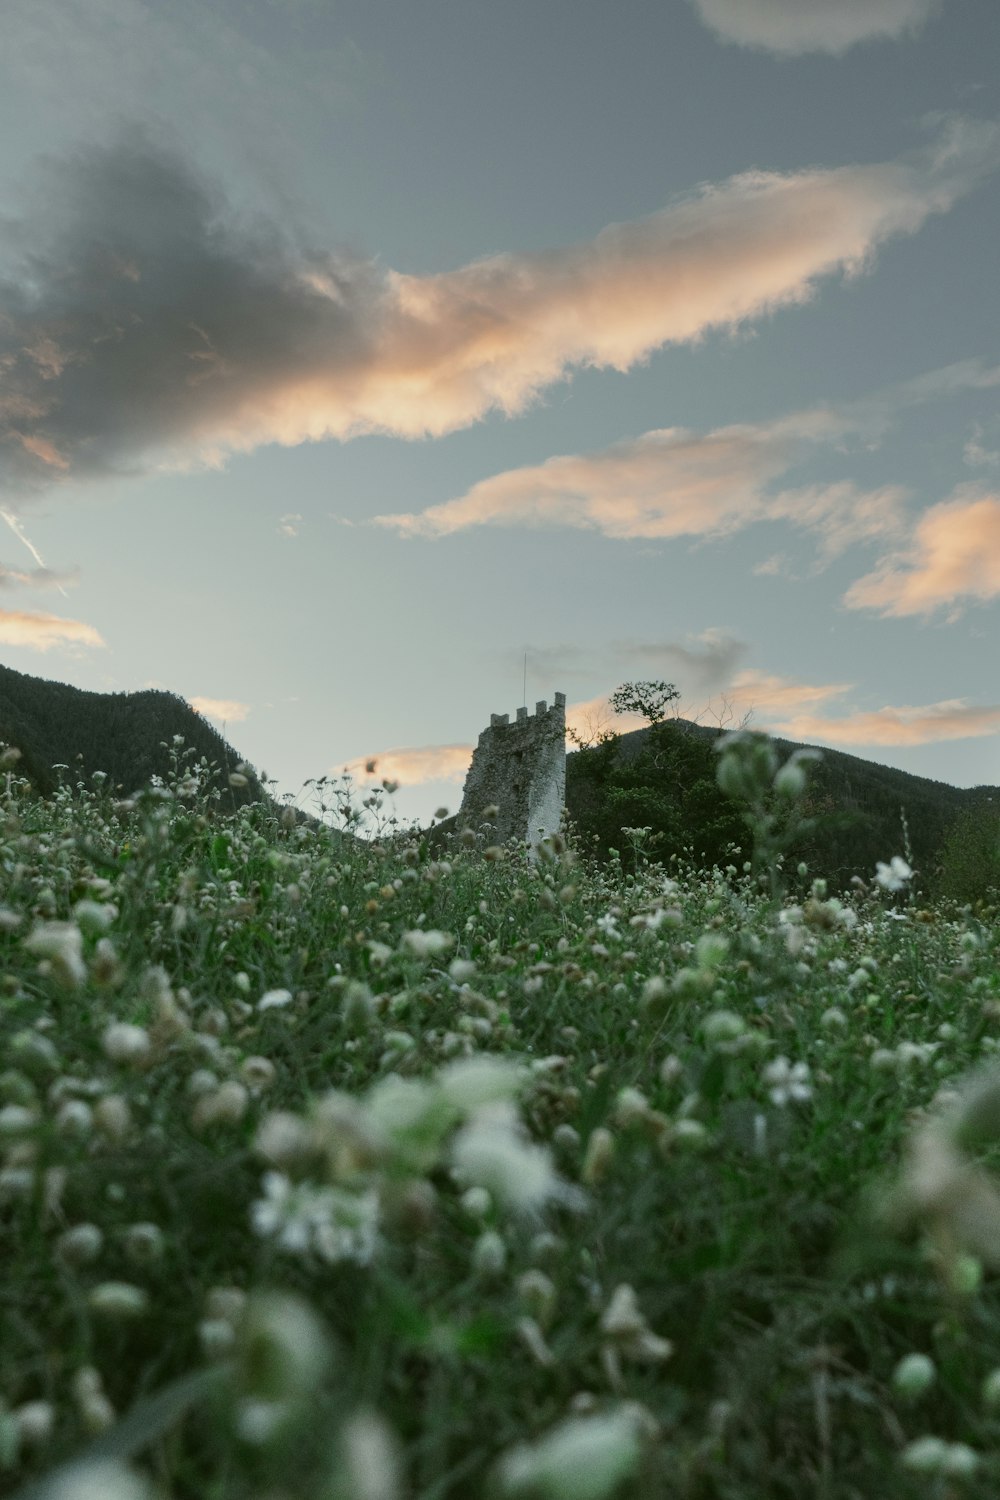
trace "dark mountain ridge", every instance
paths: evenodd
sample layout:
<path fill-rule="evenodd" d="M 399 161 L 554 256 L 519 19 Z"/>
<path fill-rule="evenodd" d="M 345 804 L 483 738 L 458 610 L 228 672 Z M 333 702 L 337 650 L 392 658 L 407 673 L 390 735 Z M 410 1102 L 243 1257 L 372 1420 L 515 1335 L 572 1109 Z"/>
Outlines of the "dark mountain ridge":
<path fill-rule="evenodd" d="M 50 796 L 59 786 L 59 767 L 67 767 L 62 776 L 66 782 L 88 781 L 96 771 L 106 773 L 109 790 L 125 797 L 147 785 L 154 775 L 167 780 L 171 773 L 171 750 L 176 736 L 218 770 L 217 784 L 224 795 L 222 805 L 233 809 L 251 802 L 273 803 L 255 770 L 245 764 L 236 750 L 185 700 L 167 690 L 109 693 L 88 691 L 0 666 L 0 741 L 21 751 L 17 771 L 28 778 L 40 796 Z M 238 769 L 246 778 L 246 785 L 231 786 L 228 777 Z"/>

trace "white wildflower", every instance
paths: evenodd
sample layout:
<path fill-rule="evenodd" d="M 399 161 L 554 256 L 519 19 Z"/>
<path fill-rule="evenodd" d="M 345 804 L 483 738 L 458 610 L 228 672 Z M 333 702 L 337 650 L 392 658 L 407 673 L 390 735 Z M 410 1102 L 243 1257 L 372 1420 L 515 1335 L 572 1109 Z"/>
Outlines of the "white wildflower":
<path fill-rule="evenodd" d="M 87 1302 L 92 1311 L 113 1318 L 132 1318 L 142 1315 L 148 1308 L 149 1298 L 145 1290 L 131 1283 L 122 1281 L 107 1281 L 92 1288 L 87 1297 Z"/>
<path fill-rule="evenodd" d="M 397 1500 L 402 1491 L 401 1461 L 395 1436 L 381 1418 L 372 1412 L 361 1411 L 348 1418 L 341 1430 L 340 1440 L 345 1478 L 344 1491 L 355 1500 Z"/>
<path fill-rule="evenodd" d="M 913 871 L 903 858 L 897 855 L 887 864 L 878 860 L 875 877 L 875 881 L 884 889 L 891 892 L 897 892 L 904 888 L 913 875 Z"/>
<path fill-rule="evenodd" d="M 640 1457 L 640 1437 L 636 1417 L 630 1409 L 620 1408 L 606 1414 L 568 1418 L 534 1443 L 518 1445 L 501 1458 L 499 1471 L 502 1493 L 513 1495 L 529 1492 L 543 1494 L 549 1500 L 601 1500 L 615 1492 L 624 1479 L 634 1472 Z"/>
<path fill-rule="evenodd" d="M 792 1066 L 786 1056 L 778 1056 L 763 1069 L 763 1081 L 768 1085 L 770 1098 L 776 1106 L 783 1107 L 790 1101 L 803 1102 L 808 1101 L 812 1096 L 812 1089 L 809 1083 L 810 1071 L 808 1065 L 801 1061 Z"/>
<path fill-rule="evenodd" d="M 934 1383 L 936 1376 L 936 1369 L 934 1363 L 927 1355 L 920 1353 L 912 1353 L 899 1360 L 892 1373 L 892 1384 L 895 1392 L 908 1399 L 915 1399 L 923 1395 Z"/>
<path fill-rule="evenodd" d="M 464 1115 L 499 1100 L 509 1099 L 516 1095 L 524 1076 L 524 1069 L 511 1059 L 494 1055 L 485 1055 L 456 1060 L 442 1068 L 438 1074 L 438 1083 L 447 1102 Z"/>
<path fill-rule="evenodd" d="M 55 1409 L 50 1402 L 43 1400 L 33 1400 L 22 1404 L 14 1409 L 13 1415 L 23 1440 L 35 1444 L 43 1444 L 49 1440 L 53 1432 L 55 1424 Z"/>
<path fill-rule="evenodd" d="M 267 991 L 258 1002 L 257 1011 L 262 1012 L 272 1009 L 283 1008 L 292 1003 L 293 997 L 292 992 L 285 988 L 275 988 Z"/>
<path fill-rule="evenodd" d="M 38 925 L 24 942 L 24 947 L 30 952 L 50 962 L 56 978 L 69 988 L 76 988 L 86 980 L 86 967 L 83 960 L 83 935 L 75 922 L 49 921 Z"/>
<path fill-rule="evenodd" d="M 455 939 L 451 934 L 434 929 L 429 930 L 415 929 L 403 933 L 400 944 L 402 950 L 418 958 L 430 958 L 443 955 L 454 945 Z"/>
<path fill-rule="evenodd" d="M 272 1171 L 265 1174 L 263 1180 L 264 1197 L 252 1204 L 251 1219 L 254 1230 L 264 1238 L 273 1238 L 282 1249 L 301 1255 L 313 1253 L 329 1263 L 348 1260 L 361 1264 L 369 1264 L 376 1250 L 379 1209 L 377 1193 L 373 1190 L 358 1194 L 332 1187 L 319 1186 L 307 1181 L 294 1183 L 283 1173 Z"/>
<path fill-rule="evenodd" d="M 103 903 L 83 898 L 73 906 L 73 915 L 82 930 L 94 934 L 103 934 L 108 930 L 118 916 L 118 907 L 111 903 Z"/>
<path fill-rule="evenodd" d="M 41 1492 L 42 1500 L 151 1500 L 154 1491 L 146 1479 L 117 1460 L 93 1459 L 70 1465 L 57 1471 L 47 1479 Z"/>
<path fill-rule="evenodd" d="M 451 1145 L 452 1164 L 458 1178 L 465 1184 L 485 1187 L 498 1203 L 515 1212 L 531 1213 L 541 1209 L 549 1200 L 578 1201 L 580 1197 L 559 1176 L 554 1167 L 550 1152 L 530 1140 L 513 1105 L 506 1101 L 498 1101 L 480 1109 L 456 1134 Z"/>
<path fill-rule="evenodd" d="M 148 1032 L 140 1026 L 122 1022 L 116 1022 L 107 1027 L 102 1037 L 102 1045 L 106 1055 L 113 1061 L 121 1064 L 141 1067 L 149 1060 L 152 1049 L 152 1043 Z"/>

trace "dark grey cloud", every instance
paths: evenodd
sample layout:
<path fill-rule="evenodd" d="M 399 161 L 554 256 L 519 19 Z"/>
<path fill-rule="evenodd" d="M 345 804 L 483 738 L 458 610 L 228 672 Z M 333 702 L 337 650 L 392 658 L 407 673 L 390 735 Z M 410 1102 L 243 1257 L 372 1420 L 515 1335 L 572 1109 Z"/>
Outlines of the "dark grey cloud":
<path fill-rule="evenodd" d="M 567 643 L 528 647 L 527 661 L 529 696 L 533 682 L 540 692 L 547 682 L 552 691 L 566 685 L 652 678 L 675 679 L 687 698 L 711 696 L 728 688 L 736 673 L 752 652 L 749 644 L 720 629 L 712 627 L 684 641 L 621 639 L 596 647 Z M 523 668 L 523 647 L 490 654 L 493 661 L 509 671 L 512 680 Z"/>
<path fill-rule="evenodd" d="M 706 694 L 711 695 L 724 690 L 730 685 L 737 670 L 751 653 L 749 644 L 718 629 L 709 629 L 688 643 L 623 641 L 613 642 L 612 649 L 622 663 L 628 662 L 645 677 L 679 677 L 688 695 Z"/>
<path fill-rule="evenodd" d="M 226 431 L 249 408 L 266 403 L 285 382 L 302 383 L 342 361 L 356 363 L 362 346 L 361 319 L 374 300 L 372 267 L 309 252 L 272 226 L 242 220 L 231 212 L 222 196 L 175 155 L 140 134 L 137 140 L 81 149 L 69 157 L 43 163 L 33 184 L 34 207 L 24 221 L 7 224 L 0 285 L 0 480 L 7 489 L 46 486 L 66 475 L 90 478 L 147 466 L 151 456 L 210 458 L 213 445 L 242 446 L 237 434 Z"/>

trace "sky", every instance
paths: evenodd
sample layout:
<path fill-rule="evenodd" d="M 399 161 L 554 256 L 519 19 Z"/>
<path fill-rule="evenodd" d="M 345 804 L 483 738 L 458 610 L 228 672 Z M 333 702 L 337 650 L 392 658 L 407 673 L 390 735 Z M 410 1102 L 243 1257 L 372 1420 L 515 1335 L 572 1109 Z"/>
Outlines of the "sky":
<path fill-rule="evenodd" d="M 640 722 L 612 718 L 607 699 L 622 682 L 660 678 L 678 686 L 682 714 L 839 749 L 960 787 L 1000 782 L 1000 355 L 996 271 L 1000 224 L 1000 12 L 995 0 L 554 0 L 171 0 L 6 0 L 0 68 L 0 660 L 13 669 L 103 693 L 165 688 L 186 698 L 284 795 L 316 810 L 307 781 L 343 771 L 400 781 L 393 805 L 404 820 L 457 809 L 472 748 L 490 716 L 566 692 L 569 721 L 583 737 Z"/>

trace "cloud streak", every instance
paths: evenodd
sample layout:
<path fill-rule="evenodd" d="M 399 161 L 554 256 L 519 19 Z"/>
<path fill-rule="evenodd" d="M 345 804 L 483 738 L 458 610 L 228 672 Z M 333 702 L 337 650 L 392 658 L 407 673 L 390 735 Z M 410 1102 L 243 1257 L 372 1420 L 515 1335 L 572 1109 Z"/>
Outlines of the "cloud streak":
<path fill-rule="evenodd" d="M 242 219 L 178 157 L 142 138 L 86 149 L 38 170 L 35 206 L 20 223 L 6 226 L 7 250 L 0 271 L 0 485 L 24 492 L 65 481 L 157 467 L 220 463 L 233 451 L 378 432 L 410 438 L 454 432 L 493 412 L 519 413 L 548 387 L 585 365 L 625 371 L 668 343 L 687 343 L 809 299 L 821 278 L 866 270 L 879 246 L 945 211 L 1000 165 L 1000 125 L 953 119 L 921 150 L 895 161 L 784 174 L 754 171 L 705 187 L 642 220 L 610 226 L 590 241 L 553 250 L 495 255 L 437 275 L 415 276 L 385 269 L 377 261 L 314 250 L 271 225 Z"/>
<path fill-rule="evenodd" d="M 951 740 L 986 736 L 1000 732 L 1000 705 L 974 706 L 961 698 L 920 706 L 887 706 L 875 711 L 859 712 L 835 719 L 809 713 L 799 714 L 770 726 L 791 739 L 812 742 L 818 741 L 833 746 L 915 746 Z"/>
<path fill-rule="evenodd" d="M 76 584 L 79 580 L 79 569 L 56 571 L 43 566 L 26 570 L 15 569 L 0 563 L 0 589 L 27 588 L 35 589 L 44 588 L 57 588 L 65 595 L 64 584 Z"/>
<path fill-rule="evenodd" d="M 941 8 L 941 0 L 692 0 L 702 20 L 722 40 L 787 56 L 816 52 L 840 55 L 856 44 L 875 39 L 896 38 L 916 31 Z"/>
<path fill-rule="evenodd" d="M 824 553 L 833 557 L 855 542 L 894 535 L 900 530 L 905 491 L 897 485 L 866 491 L 846 482 L 772 491 L 773 484 L 804 459 L 817 443 L 842 440 L 849 425 L 831 413 L 816 410 L 768 424 L 738 424 L 703 433 L 679 428 L 658 429 L 589 454 L 559 456 L 482 480 L 460 497 L 417 513 L 376 516 L 374 523 L 411 536 L 443 536 L 475 526 L 565 527 L 591 530 L 616 539 L 668 539 L 689 536 L 720 538 L 755 522 L 785 520 L 819 535 Z"/>
<path fill-rule="evenodd" d="M 106 643 L 95 628 L 85 623 L 41 612 L 0 610 L 0 643 L 46 652 L 51 649 L 81 646 L 104 647 Z"/>

